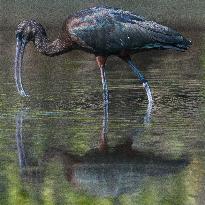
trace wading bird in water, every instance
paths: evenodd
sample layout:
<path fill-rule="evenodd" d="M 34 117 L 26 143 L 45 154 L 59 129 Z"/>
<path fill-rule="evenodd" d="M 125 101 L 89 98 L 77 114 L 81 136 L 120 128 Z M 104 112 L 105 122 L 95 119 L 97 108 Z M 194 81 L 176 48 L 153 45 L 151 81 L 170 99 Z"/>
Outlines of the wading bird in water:
<path fill-rule="evenodd" d="M 55 56 L 77 49 L 86 51 L 95 55 L 97 64 L 100 68 L 103 90 L 104 102 L 108 103 L 108 91 L 105 70 L 105 64 L 108 56 L 115 55 L 128 63 L 134 73 L 139 79 L 146 91 L 149 103 L 153 101 L 152 94 L 147 81 L 139 70 L 138 66 L 134 65 L 130 56 L 135 53 L 143 50 L 152 49 L 173 49 L 183 51 L 190 47 L 191 41 L 187 40 L 179 33 L 165 26 L 159 24 L 153 21 L 146 20 L 145 18 L 134 14 L 128 11 L 102 6 L 82 10 L 68 17 L 65 21 L 57 39 L 51 42 L 47 37 L 45 30 L 41 24 L 34 20 L 26 20 L 20 23 L 16 31 L 16 40 L 17 38 L 15 65 L 15 78 L 17 90 L 21 96 L 27 96 L 21 81 L 21 71 L 23 55 L 26 44 L 30 41 L 32 41 L 39 52 L 48 56 Z"/>

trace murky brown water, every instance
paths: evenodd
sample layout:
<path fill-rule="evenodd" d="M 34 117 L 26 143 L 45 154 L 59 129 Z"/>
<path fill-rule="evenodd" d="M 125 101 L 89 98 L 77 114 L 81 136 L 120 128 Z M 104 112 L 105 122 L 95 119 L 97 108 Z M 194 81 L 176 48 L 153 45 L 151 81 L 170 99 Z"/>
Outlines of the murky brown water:
<path fill-rule="evenodd" d="M 110 57 L 107 64 L 107 74 L 110 94 L 109 117 L 107 122 L 103 114 L 102 90 L 100 72 L 95 63 L 94 56 L 77 51 L 54 58 L 45 57 L 35 52 L 33 46 L 29 45 L 26 49 L 23 70 L 23 80 L 25 88 L 30 92 L 31 98 L 22 98 L 17 94 L 13 77 L 13 63 L 15 51 L 15 41 L 12 30 L 0 30 L 0 107 L 1 111 L 0 120 L 0 204 L 106 204 L 152 204 L 204 205 L 204 176 L 205 162 L 204 151 L 205 141 L 204 136 L 205 100 L 205 44 L 203 30 L 185 31 L 181 29 L 181 33 L 193 40 L 193 46 L 189 51 L 181 53 L 172 51 L 154 51 L 142 53 L 133 56 L 133 60 L 138 64 L 152 87 L 154 98 L 150 124 L 145 122 L 147 107 L 147 100 L 145 92 L 127 65 L 116 57 Z"/>

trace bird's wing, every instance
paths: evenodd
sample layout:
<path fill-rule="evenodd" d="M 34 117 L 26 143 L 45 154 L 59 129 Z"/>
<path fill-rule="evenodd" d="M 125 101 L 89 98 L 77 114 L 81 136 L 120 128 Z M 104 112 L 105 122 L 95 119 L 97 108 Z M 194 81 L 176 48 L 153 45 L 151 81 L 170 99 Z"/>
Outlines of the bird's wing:
<path fill-rule="evenodd" d="M 121 10 L 117 10 L 110 12 L 115 22 L 114 24 L 118 27 L 118 31 L 122 31 L 114 34 L 115 35 L 117 35 L 122 43 L 125 47 L 134 49 L 135 48 L 143 48 L 141 47 L 147 48 L 173 46 L 180 44 L 184 44 L 188 43 L 186 41 L 181 34 L 166 26 L 161 25 L 153 21 L 146 20 L 144 17 L 138 16 L 130 12 Z"/>
<path fill-rule="evenodd" d="M 131 35 L 132 37 L 132 41 L 127 43 L 127 46 L 131 48 L 132 46 L 130 45 L 132 45 L 137 48 L 172 48 L 182 50 L 186 49 L 192 45 L 191 41 L 184 38 L 181 34 L 174 30 L 166 26 L 164 26 L 153 21 L 146 20 L 145 18 L 141 17 L 129 12 L 125 12 L 121 11 L 121 18 L 119 18 L 115 19 L 119 22 L 124 23 L 123 28 L 124 26 L 125 30 L 124 34 L 128 36 Z M 126 19 L 132 19 L 132 21 L 128 20 Z"/>
<path fill-rule="evenodd" d="M 165 26 L 159 24 L 155 22 L 146 20 L 144 17 L 138 16 L 128 11 L 124 11 L 120 9 L 115 9 L 107 7 L 94 7 L 80 12 L 76 14 L 73 18 L 75 23 L 70 29 L 70 33 L 74 36 L 80 39 L 83 44 L 89 48 L 93 49 L 93 52 L 106 53 L 116 53 L 123 49 L 136 50 L 142 48 L 151 48 L 176 45 L 182 43 L 184 39 L 180 34 L 173 30 Z"/>
<path fill-rule="evenodd" d="M 143 33 L 145 37 L 151 41 L 152 43 L 167 44 L 174 45 L 179 43 L 183 41 L 183 37 L 177 32 L 170 28 L 166 26 L 161 25 L 153 21 L 143 21 L 145 22 L 138 23 L 138 30 L 139 30 Z"/>

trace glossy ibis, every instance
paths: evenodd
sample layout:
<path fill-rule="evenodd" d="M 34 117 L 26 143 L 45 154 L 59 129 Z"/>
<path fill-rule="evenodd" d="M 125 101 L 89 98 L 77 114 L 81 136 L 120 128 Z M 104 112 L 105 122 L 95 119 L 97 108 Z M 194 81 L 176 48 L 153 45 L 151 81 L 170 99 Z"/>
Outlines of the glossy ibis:
<path fill-rule="evenodd" d="M 26 20 L 20 23 L 16 31 L 17 46 L 16 47 L 15 70 L 15 78 L 17 90 L 21 96 L 27 96 L 27 95 L 23 88 L 21 80 L 21 71 L 23 55 L 26 44 L 30 41 L 32 41 L 39 52 L 48 56 L 56 56 L 70 51 L 75 49 L 79 49 L 94 54 L 98 65 L 100 69 L 103 87 L 104 101 L 108 103 L 108 91 L 105 72 L 105 64 L 108 56 L 115 55 L 126 61 L 145 88 L 149 102 L 152 102 L 152 95 L 147 81 L 139 70 L 139 69 L 131 60 L 130 55 L 142 50 L 153 49 L 173 49 L 183 51 L 190 47 L 191 41 L 187 40 L 179 33 L 165 26 L 159 24 L 153 21 L 147 20 L 144 17 L 136 15 L 128 11 L 102 6 L 82 10 L 68 17 L 65 21 L 57 39 L 51 42 L 47 37 L 45 30 L 41 24 L 34 20 Z"/>

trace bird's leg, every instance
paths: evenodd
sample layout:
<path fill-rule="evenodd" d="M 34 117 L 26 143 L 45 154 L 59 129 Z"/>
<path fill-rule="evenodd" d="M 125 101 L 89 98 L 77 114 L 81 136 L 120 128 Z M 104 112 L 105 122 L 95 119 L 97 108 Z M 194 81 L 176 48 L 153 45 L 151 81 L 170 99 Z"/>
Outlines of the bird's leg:
<path fill-rule="evenodd" d="M 108 87 L 106 77 L 105 71 L 105 67 L 103 65 L 101 68 L 100 66 L 101 77 L 103 88 L 103 95 L 104 103 L 107 104 L 108 104 L 109 100 Z"/>
<path fill-rule="evenodd" d="M 105 63 L 107 58 L 103 56 L 97 56 L 96 59 L 96 61 L 100 69 L 101 74 L 101 78 L 103 87 L 103 109 L 104 113 L 103 118 L 103 124 L 102 131 L 100 137 L 100 142 L 99 149 L 102 151 L 106 151 L 107 149 L 107 141 L 108 123 L 108 110 L 109 98 L 107 82 L 105 72 Z"/>
<path fill-rule="evenodd" d="M 148 99 L 149 102 L 153 102 L 153 100 L 151 90 L 147 80 L 146 80 L 144 76 L 140 71 L 138 67 L 139 66 L 134 65 L 132 61 L 130 60 L 127 61 L 127 62 L 136 76 L 138 77 L 140 81 L 143 85 L 144 89 L 145 88 Z"/>
<path fill-rule="evenodd" d="M 102 151 L 106 151 L 108 146 L 107 145 L 107 140 L 108 124 L 108 102 L 105 101 L 105 98 L 103 101 L 103 119 L 102 130 L 100 136 L 100 148 L 98 148 Z"/>
<path fill-rule="evenodd" d="M 134 73 L 139 79 L 140 81 L 143 85 L 143 87 L 144 87 L 148 98 L 149 104 L 152 104 L 153 103 L 153 99 L 151 90 L 147 80 L 146 80 L 144 76 L 140 71 L 138 66 L 133 63 L 130 57 L 125 57 L 127 58 L 121 58 L 126 61 L 131 68 Z"/>
<path fill-rule="evenodd" d="M 106 78 L 105 69 L 105 63 L 107 59 L 107 57 L 101 56 L 97 56 L 96 59 L 96 61 L 100 69 L 101 74 L 101 78 L 103 87 L 103 96 L 104 104 L 108 104 L 109 100 L 108 87 Z"/>

